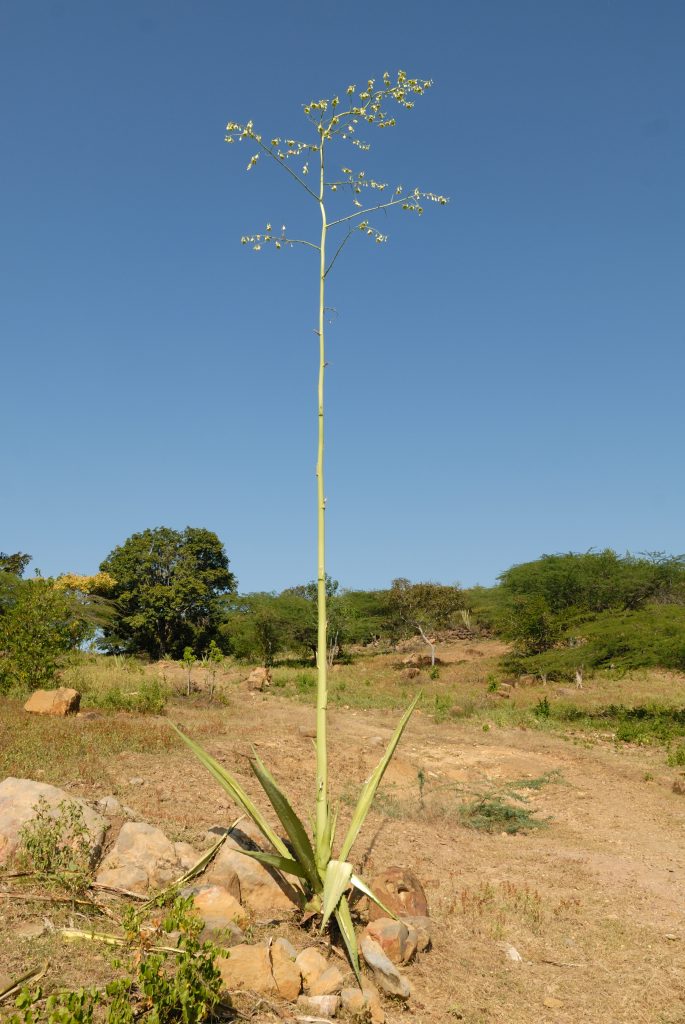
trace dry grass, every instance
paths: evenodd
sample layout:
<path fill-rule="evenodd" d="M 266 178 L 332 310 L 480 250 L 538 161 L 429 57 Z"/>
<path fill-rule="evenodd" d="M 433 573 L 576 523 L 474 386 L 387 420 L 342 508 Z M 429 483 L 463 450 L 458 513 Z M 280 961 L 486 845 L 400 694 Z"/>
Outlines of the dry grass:
<path fill-rule="evenodd" d="M 685 799 L 670 791 L 675 771 L 667 766 L 664 748 L 615 743 L 607 733 L 538 718 L 532 711 L 543 695 L 591 710 L 613 703 L 685 703 L 685 679 L 668 673 L 635 673 L 622 679 L 594 678 L 577 694 L 558 696 L 553 685 L 516 688 L 506 700 L 488 690 L 500 650 L 486 642 L 443 650 L 439 677 L 404 678 L 398 655 L 361 655 L 332 673 L 331 778 L 335 793 L 350 794 L 374 766 L 402 708 L 420 685 L 425 692 L 421 710 L 412 720 L 357 852 L 367 877 L 389 862 L 410 865 L 424 882 L 436 927 L 435 949 L 407 970 L 416 994 L 408 1016 L 421 1024 L 528 1024 L 539 1019 L 545 1024 L 680 1024 L 685 1021 L 682 906 L 685 895 L 682 848 Z M 138 811 L 138 816 L 200 846 L 207 828 L 230 820 L 235 811 L 173 736 L 166 718 L 182 723 L 258 797 L 246 759 L 253 741 L 302 812 L 311 807 L 313 695 L 305 668 L 277 667 L 271 693 L 253 695 L 241 684 L 250 669 L 229 662 L 218 679 L 223 702 L 209 703 L 200 669 L 193 676 L 198 688 L 189 699 L 183 695 L 184 674 L 169 664 L 139 668 L 93 659 L 71 668 L 85 683 L 84 705 L 98 706 L 100 717 L 59 720 L 26 715 L 18 701 L 0 701 L 0 774 L 46 780 L 91 799 L 111 792 Z M 26 920 L 66 924 L 74 915 L 69 907 L 2 898 L 2 890 L 33 891 L 32 881 L 0 880 L 0 973 L 17 973 L 47 958 L 52 964 L 45 988 L 102 982 L 111 976 L 111 953 L 92 943 L 68 947 L 51 932 L 31 942 L 15 940 L 17 928 Z M 455 810 L 465 795 L 481 789 L 504 795 L 516 781 L 544 778 L 548 784 L 530 787 L 529 809 L 550 820 L 549 827 L 516 836 L 463 829 Z M 154 676 L 166 687 L 167 705 L 162 715 L 107 710 L 106 693 L 135 686 Z M 301 946 L 311 941 L 294 927 L 277 929 Z M 389 1024 L 408 1019 L 407 1013 L 389 1003 Z M 502 944 L 515 946 L 523 961 L 510 961 Z M 275 1019 L 265 1011 L 256 1012 L 255 1024 Z M 342 802 L 341 829 L 351 810 Z"/>

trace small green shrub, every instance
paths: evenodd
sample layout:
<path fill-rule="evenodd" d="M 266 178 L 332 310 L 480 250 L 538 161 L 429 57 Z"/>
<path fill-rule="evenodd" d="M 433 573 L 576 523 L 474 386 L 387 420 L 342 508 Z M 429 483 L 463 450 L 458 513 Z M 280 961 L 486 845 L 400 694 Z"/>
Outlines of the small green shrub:
<path fill-rule="evenodd" d="M 551 705 L 546 695 L 535 704 L 532 712 L 538 717 L 548 719 L 551 713 Z"/>
<path fill-rule="evenodd" d="M 667 759 L 668 766 L 675 767 L 685 766 L 685 746 L 682 745 L 669 752 Z"/>
<path fill-rule="evenodd" d="M 485 832 L 515 834 L 545 827 L 549 824 L 545 820 L 535 817 L 535 812 L 520 804 L 515 803 L 501 796 L 494 795 L 481 797 L 465 802 L 459 809 L 459 821 L 466 828 Z"/>
<path fill-rule="evenodd" d="M 82 806 L 74 801 L 63 800 L 54 810 L 45 798 L 41 797 L 34 807 L 35 815 L 21 830 L 19 856 L 21 864 L 43 878 L 54 881 L 73 895 L 83 892 L 88 887 L 92 852 L 91 846 L 92 838 L 85 823 Z"/>
<path fill-rule="evenodd" d="M 160 714 L 166 706 L 168 694 L 167 689 L 157 678 L 136 680 L 136 689 L 131 691 L 122 689 L 120 685 L 116 684 L 109 689 L 99 692 L 95 691 L 88 694 L 88 703 L 106 710 L 135 712 L 145 714 Z"/>
<path fill-rule="evenodd" d="M 192 899 L 176 897 L 161 926 L 161 933 L 179 932 L 176 954 L 150 948 L 150 936 L 141 932 L 142 916 L 130 908 L 124 919 L 130 957 L 126 975 L 109 983 L 104 991 L 94 988 L 55 993 L 43 1002 L 41 989 L 22 991 L 15 1004 L 16 1011 L 6 1024 L 92 1024 L 94 1018 L 110 1024 L 200 1024 L 215 1017 L 220 1003 L 222 982 L 215 960 L 220 951 L 213 944 L 200 942 L 199 936 L 204 923 L 192 913 Z M 115 968 L 122 965 L 116 960 Z"/>

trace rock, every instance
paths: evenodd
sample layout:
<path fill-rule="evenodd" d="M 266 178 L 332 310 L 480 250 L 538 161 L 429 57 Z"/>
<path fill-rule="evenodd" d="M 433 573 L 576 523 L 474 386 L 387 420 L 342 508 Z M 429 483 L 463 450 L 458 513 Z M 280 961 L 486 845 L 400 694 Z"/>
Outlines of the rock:
<path fill-rule="evenodd" d="M 515 947 L 509 943 L 505 942 L 499 942 L 498 944 L 499 948 L 503 951 L 506 957 L 513 962 L 522 962 L 523 958 Z"/>
<path fill-rule="evenodd" d="M 25 711 L 33 713 L 60 716 L 78 713 L 81 696 L 79 692 L 74 689 L 65 687 L 60 687 L 52 690 L 37 690 L 33 692 L 24 706 Z"/>
<path fill-rule="evenodd" d="M 208 883 L 222 885 L 245 907 L 249 909 L 260 922 L 282 919 L 298 908 L 297 892 L 273 870 L 240 852 L 242 849 L 253 850 L 261 848 L 243 829 L 232 829 L 226 841 L 217 854 L 205 877 Z"/>
<path fill-rule="evenodd" d="M 417 876 L 410 870 L 395 866 L 392 866 L 374 876 L 370 884 L 372 890 L 388 909 L 399 916 L 428 917 L 429 913 L 425 892 Z M 385 916 L 385 912 L 370 900 L 368 915 L 371 921 Z"/>
<path fill-rule="evenodd" d="M 271 961 L 269 950 L 263 946 L 237 945 L 231 949 L 229 958 L 217 957 L 216 962 L 224 983 L 229 990 L 245 989 L 263 995 L 277 995 L 277 987 L 271 967 Z"/>
<path fill-rule="evenodd" d="M 290 958 L 291 960 L 295 961 L 297 957 L 297 951 L 291 942 L 284 937 L 275 938 L 273 945 L 282 947 Z"/>
<path fill-rule="evenodd" d="M 563 1001 L 555 997 L 547 997 L 543 999 L 543 1004 L 545 1007 L 557 1009 L 562 1008 L 564 1004 Z"/>
<path fill-rule="evenodd" d="M 296 1000 L 302 990 L 302 977 L 300 969 L 295 960 L 291 955 L 285 943 L 276 941 L 271 945 L 271 967 L 277 991 L 281 998 L 292 1002 Z"/>
<path fill-rule="evenodd" d="M 419 669 L 432 666 L 431 657 L 428 655 L 413 654 L 403 660 L 403 665 L 409 667 L 417 668 Z M 436 665 L 440 661 L 436 657 Z"/>
<path fill-rule="evenodd" d="M 297 1009 L 305 1013 L 330 1018 L 336 1015 L 340 1001 L 338 995 L 322 995 L 316 996 L 302 995 L 297 998 Z"/>
<path fill-rule="evenodd" d="M 398 971 L 377 942 L 364 932 L 361 939 L 360 948 L 365 961 L 372 971 L 375 980 L 381 989 L 389 995 L 405 1000 L 411 996 L 411 990 L 407 981 Z"/>
<path fill-rule="evenodd" d="M 100 798 L 95 802 L 95 806 L 100 813 L 109 816 L 118 816 L 124 813 L 122 806 L 118 799 L 112 795 L 107 795 L 107 796 Z"/>
<path fill-rule="evenodd" d="M 365 977 L 362 981 L 363 988 L 344 988 L 340 994 L 342 1009 L 352 1017 L 361 1017 L 366 1014 L 373 1024 L 384 1024 L 385 1016 L 377 989 Z"/>
<path fill-rule="evenodd" d="M 18 926 L 13 931 L 13 938 L 21 940 L 29 940 L 37 938 L 43 935 L 47 929 L 43 922 L 30 922 Z"/>
<path fill-rule="evenodd" d="M 250 690 L 261 691 L 265 690 L 271 685 L 272 677 L 270 670 L 268 668 L 258 667 L 251 672 L 247 679 L 247 685 Z"/>
<path fill-rule="evenodd" d="M 404 921 L 396 921 L 389 918 L 378 918 L 368 924 L 364 933 L 377 942 L 383 951 L 394 964 L 403 964 L 409 962 L 416 953 L 418 945 L 418 936 L 416 930 Z"/>
<path fill-rule="evenodd" d="M 302 975 L 305 991 L 310 992 L 312 987 L 328 968 L 328 963 L 325 957 L 314 947 L 308 947 L 298 954 L 296 961 Z"/>
<path fill-rule="evenodd" d="M 205 929 L 208 937 L 215 935 L 225 930 L 232 931 L 231 925 L 236 925 L 239 930 L 246 927 L 249 921 L 249 917 L 246 911 L 230 892 L 220 885 L 202 885 L 183 890 L 183 895 L 194 895 L 193 908 L 205 923 Z"/>
<path fill-rule="evenodd" d="M 37 781 L 8 777 L 0 785 L 0 864 L 7 864 L 13 858 L 21 844 L 20 830 L 35 816 L 35 807 L 42 798 L 49 804 L 56 818 L 59 814 L 59 805 L 63 802 L 75 803 L 81 808 L 85 825 L 90 835 L 90 844 L 93 862 L 99 854 L 108 824 L 104 818 L 90 807 L 81 799 L 72 797 L 69 793 L 57 787 Z"/>
<path fill-rule="evenodd" d="M 362 978 L 362 989 L 371 1020 L 372 1024 L 384 1024 L 385 1019 L 385 1015 L 378 990 L 372 982 L 365 978 Z"/>
<path fill-rule="evenodd" d="M 357 988 L 343 988 L 340 994 L 342 1009 L 351 1016 L 361 1016 L 367 1008 L 366 1000 L 363 991 Z"/>
<path fill-rule="evenodd" d="M 174 849 L 178 861 L 185 871 L 192 869 L 201 857 L 191 844 L 180 841 L 174 843 Z"/>
<path fill-rule="evenodd" d="M 343 975 L 339 968 L 333 963 L 325 969 L 314 982 L 309 985 L 309 994 L 313 996 L 324 996 L 339 993 L 343 987 L 344 979 Z"/>
<path fill-rule="evenodd" d="M 111 851 L 103 861 L 96 877 L 98 884 L 144 893 L 150 888 L 162 888 L 177 880 L 187 868 L 180 858 L 176 846 L 182 847 L 181 855 L 186 854 L 185 861 L 187 865 L 187 844 L 173 844 L 160 829 L 143 822 L 125 822 Z M 199 855 L 193 850 L 193 860 L 198 861 Z"/>
<path fill-rule="evenodd" d="M 136 786 L 141 786 L 145 785 L 145 779 L 142 777 L 133 777 L 128 780 L 129 785 Z"/>
<path fill-rule="evenodd" d="M 429 917 L 419 916 L 403 916 L 402 921 L 416 931 L 417 935 L 417 951 L 422 952 L 427 951 L 432 945 L 433 922 Z"/>

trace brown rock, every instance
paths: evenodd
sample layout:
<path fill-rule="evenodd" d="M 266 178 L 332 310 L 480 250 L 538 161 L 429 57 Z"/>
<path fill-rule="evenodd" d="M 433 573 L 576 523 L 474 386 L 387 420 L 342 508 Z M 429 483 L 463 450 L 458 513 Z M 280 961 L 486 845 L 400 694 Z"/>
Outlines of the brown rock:
<path fill-rule="evenodd" d="M 344 988 L 340 994 L 342 1009 L 351 1016 L 361 1016 L 367 1008 L 366 1000 L 363 991 L 357 988 Z"/>
<path fill-rule="evenodd" d="M 246 911 L 230 892 L 222 886 L 216 885 L 204 885 L 190 891 L 194 894 L 193 907 L 205 923 L 208 931 L 215 934 L 225 929 L 230 929 L 231 923 L 236 924 L 240 928 L 245 928 L 250 920 Z"/>
<path fill-rule="evenodd" d="M 311 991 L 312 987 L 328 968 L 328 963 L 325 957 L 314 947 L 308 947 L 297 955 L 296 962 L 302 974 L 304 987 L 307 992 Z"/>
<path fill-rule="evenodd" d="M 384 1024 L 385 1018 L 385 1014 L 383 1009 L 379 992 L 375 985 L 367 979 L 363 977 L 362 982 L 362 989 L 371 1020 L 372 1024 Z"/>
<path fill-rule="evenodd" d="M 418 946 L 418 936 L 416 930 L 404 921 L 397 921 L 387 918 L 378 918 L 368 924 L 364 933 L 376 941 L 393 963 L 402 964 L 409 962 L 415 954 Z"/>
<path fill-rule="evenodd" d="M 336 965 L 333 964 L 325 969 L 309 986 L 309 994 L 313 996 L 322 996 L 335 994 L 340 992 L 343 986 L 344 979 L 342 973 Z"/>
<path fill-rule="evenodd" d="M 305 1013 L 325 1017 L 331 1018 L 336 1015 L 340 1001 L 338 995 L 322 995 L 316 996 L 302 995 L 297 998 L 297 1008 Z"/>
<path fill-rule="evenodd" d="M 270 670 L 268 668 L 258 667 L 251 672 L 247 679 L 247 685 L 250 690 L 261 691 L 265 690 L 271 685 L 272 677 Z"/>
<path fill-rule="evenodd" d="M 276 987 L 280 997 L 293 1003 L 300 994 L 302 987 L 302 975 L 299 967 L 284 944 L 277 941 L 271 947 L 271 959 L 272 971 Z"/>
<path fill-rule="evenodd" d="M 358 1017 L 371 1020 L 372 1024 L 384 1024 L 385 1016 L 378 991 L 371 982 L 364 978 L 362 982 L 362 990 L 352 987 L 343 989 L 340 995 L 343 1010 L 352 1017 Z"/>
<path fill-rule="evenodd" d="M 420 882 L 416 875 L 410 870 L 395 866 L 391 866 L 374 877 L 371 882 L 371 889 L 388 909 L 400 917 L 407 916 L 429 917 L 426 895 Z M 369 910 L 369 920 L 374 920 L 385 916 L 384 911 L 374 903 L 370 903 Z"/>
<path fill-rule="evenodd" d="M 61 687 L 53 690 L 38 690 L 34 691 L 24 706 L 24 710 L 28 712 L 47 715 L 64 716 L 77 713 L 79 709 L 81 694 L 73 688 Z"/>
<path fill-rule="evenodd" d="M 187 869 L 181 860 L 175 846 L 160 829 L 143 822 L 125 822 L 113 847 L 100 866 L 96 880 L 99 884 L 141 893 L 146 892 L 148 888 L 162 888 L 177 880 Z M 177 844 L 182 847 L 180 853 L 185 856 L 185 864 L 189 858 L 195 863 L 200 857 L 194 850 L 191 859 L 188 854 L 187 844 Z"/>
<path fill-rule="evenodd" d="M 232 948 L 228 958 L 217 958 L 216 963 L 226 987 L 229 991 L 242 989 L 251 991 L 262 995 L 277 995 L 277 987 L 272 970 L 269 950 L 262 946 L 239 945 Z"/>
<path fill-rule="evenodd" d="M 222 885 L 261 922 L 282 919 L 297 909 L 297 893 L 283 878 L 266 866 L 243 854 L 240 850 L 255 850 L 267 845 L 259 846 L 247 832 L 240 829 L 233 829 L 206 874 L 207 883 Z"/>

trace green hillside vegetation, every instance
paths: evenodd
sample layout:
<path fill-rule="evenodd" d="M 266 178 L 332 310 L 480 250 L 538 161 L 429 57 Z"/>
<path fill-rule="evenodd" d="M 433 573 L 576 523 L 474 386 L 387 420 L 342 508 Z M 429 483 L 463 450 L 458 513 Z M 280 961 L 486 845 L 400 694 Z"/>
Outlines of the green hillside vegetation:
<path fill-rule="evenodd" d="M 397 578 L 387 590 L 347 590 L 329 576 L 326 581 L 329 634 L 328 662 L 344 662 L 365 649 L 390 652 L 399 641 L 412 637 L 430 647 L 453 636 L 498 638 L 510 646 L 499 665 L 502 675 L 533 675 L 544 681 L 581 679 L 603 670 L 618 676 L 629 669 L 656 668 L 685 671 L 685 558 L 658 553 L 635 556 L 608 551 L 548 555 L 506 569 L 495 586 L 470 588 Z M 29 555 L 0 555 L 0 690 L 27 689 L 47 684 L 86 641 L 108 654 L 147 659 L 178 659 L 186 649 L 199 661 L 209 653 L 264 665 L 315 665 L 317 638 L 316 582 L 297 585 L 280 592 L 240 594 L 221 540 L 208 530 L 189 528 L 180 532 L 159 528 L 134 535 L 109 555 L 100 566 L 117 580 L 108 590 L 102 590 L 102 577 L 65 576 L 55 581 L 24 577 Z"/>
<path fill-rule="evenodd" d="M 610 550 L 580 554 L 546 555 L 535 561 L 515 566 L 503 573 L 487 610 L 493 630 L 512 644 L 512 652 L 504 658 L 504 667 L 515 674 L 533 673 L 549 679 L 566 679 L 601 668 L 621 670 L 648 667 L 685 670 L 685 558 L 658 554 L 620 556 Z"/>

